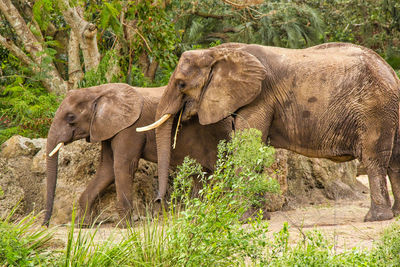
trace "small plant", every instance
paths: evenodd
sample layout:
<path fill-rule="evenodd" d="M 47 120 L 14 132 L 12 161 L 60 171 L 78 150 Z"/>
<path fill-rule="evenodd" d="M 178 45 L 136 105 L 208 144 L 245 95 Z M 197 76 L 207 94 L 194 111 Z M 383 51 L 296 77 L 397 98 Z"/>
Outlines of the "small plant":
<path fill-rule="evenodd" d="M 385 230 L 383 235 L 376 248 L 374 252 L 374 255 L 377 260 L 377 263 L 382 265 L 389 266 L 400 266 L 400 225 L 398 220 L 397 222 Z"/>
<path fill-rule="evenodd" d="M 178 168 L 178 173 L 174 182 L 175 186 L 171 201 L 171 222 L 166 234 L 170 249 L 173 253 L 170 257 L 177 266 L 220 266 L 244 264 L 245 258 L 256 263 L 261 260 L 267 239 L 265 235 L 268 229 L 267 222 L 263 221 L 261 209 L 256 216 L 247 220 L 247 225 L 243 224 L 242 218 L 244 214 L 253 204 L 252 200 L 262 192 L 275 192 L 280 189 L 277 181 L 269 178 L 262 172 L 264 167 L 273 163 L 274 148 L 264 146 L 261 141 L 261 133 L 253 129 L 236 133 L 229 142 L 221 141 L 218 147 L 218 159 L 216 165 L 216 171 L 207 178 L 201 170 L 201 166 L 191 159 L 185 159 L 183 165 Z M 190 177 L 197 175 L 204 184 L 203 188 L 199 191 L 199 197 L 190 198 Z M 175 203 L 181 203 L 185 207 L 183 211 L 174 210 Z"/>
<path fill-rule="evenodd" d="M 0 266 L 36 266 L 50 264 L 53 258 L 47 248 L 52 235 L 48 231 L 47 229 L 37 229 L 35 225 L 37 218 L 31 214 L 17 222 L 12 222 L 10 221 L 17 207 L 15 207 L 5 218 L 0 219 Z"/>

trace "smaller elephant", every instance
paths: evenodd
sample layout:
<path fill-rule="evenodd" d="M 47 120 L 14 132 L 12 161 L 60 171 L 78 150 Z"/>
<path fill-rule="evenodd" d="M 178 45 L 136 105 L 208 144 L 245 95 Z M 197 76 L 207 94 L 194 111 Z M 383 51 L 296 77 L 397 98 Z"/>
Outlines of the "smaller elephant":
<path fill-rule="evenodd" d="M 97 196 L 115 181 L 117 196 L 117 209 L 121 217 L 130 216 L 132 209 L 132 182 L 140 158 L 153 162 L 157 162 L 157 152 L 155 135 L 154 131 L 137 133 L 135 128 L 147 125 L 155 119 L 157 106 L 166 87 L 150 88 L 139 88 L 120 83 L 113 83 L 83 89 L 70 91 L 60 105 L 55 115 L 48 134 L 47 145 L 47 190 L 46 211 L 43 224 L 48 225 L 52 212 L 57 179 L 58 151 L 63 144 L 68 144 L 76 140 L 85 138 L 89 142 L 101 142 L 101 159 L 95 178 L 91 180 L 79 200 L 80 209 L 90 215 L 93 203 Z M 223 139 L 228 139 L 232 130 L 232 119 L 228 118 L 218 123 L 208 126 L 201 126 L 196 117 L 191 120 L 186 121 L 181 125 L 185 130 L 177 138 L 177 149 L 172 152 L 170 166 L 176 166 L 182 163 L 185 156 L 189 156 L 195 159 L 203 166 L 206 171 L 212 171 L 216 162 L 218 142 Z"/>

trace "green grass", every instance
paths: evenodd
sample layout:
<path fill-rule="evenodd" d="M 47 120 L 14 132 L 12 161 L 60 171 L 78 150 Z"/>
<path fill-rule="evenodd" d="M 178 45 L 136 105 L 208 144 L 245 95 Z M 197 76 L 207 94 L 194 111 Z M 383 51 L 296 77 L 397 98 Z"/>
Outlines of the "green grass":
<path fill-rule="evenodd" d="M 51 241 L 52 233 L 46 229 L 36 227 L 35 223 L 37 220 L 35 216 L 31 214 L 18 221 L 12 222 L 10 221 L 16 209 L 15 207 L 6 217 L 0 220 L 0 266 L 31 266 L 50 265 L 53 259 L 53 255 L 47 249 L 50 239 Z"/>

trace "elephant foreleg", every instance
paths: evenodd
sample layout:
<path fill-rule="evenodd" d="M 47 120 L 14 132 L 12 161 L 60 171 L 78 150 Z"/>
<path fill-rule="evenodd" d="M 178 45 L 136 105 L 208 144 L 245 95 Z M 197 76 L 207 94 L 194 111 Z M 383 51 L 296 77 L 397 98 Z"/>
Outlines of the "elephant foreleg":
<path fill-rule="evenodd" d="M 99 167 L 96 173 L 95 178 L 90 181 L 85 190 L 80 197 L 79 202 L 80 207 L 83 214 L 85 214 L 85 221 L 88 221 L 92 214 L 92 207 L 95 200 L 114 180 L 113 161 L 113 154 L 111 148 L 110 142 L 104 141 L 101 144 L 101 157 Z"/>

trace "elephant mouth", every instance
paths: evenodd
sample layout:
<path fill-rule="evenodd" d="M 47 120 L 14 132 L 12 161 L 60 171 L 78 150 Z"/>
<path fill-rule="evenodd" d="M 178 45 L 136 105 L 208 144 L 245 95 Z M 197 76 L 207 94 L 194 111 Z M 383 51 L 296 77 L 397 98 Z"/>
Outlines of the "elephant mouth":
<path fill-rule="evenodd" d="M 188 96 L 187 96 L 181 109 L 182 115 L 181 117 L 182 121 L 186 121 L 190 119 L 192 117 L 198 114 L 198 105 L 196 101 L 192 98 Z M 176 114 L 179 114 L 179 110 L 178 113 Z"/>
<path fill-rule="evenodd" d="M 64 143 L 70 143 L 76 140 L 82 139 L 86 138 L 85 139 L 90 141 L 90 135 L 86 132 L 80 129 L 80 128 L 76 128 L 72 131 L 72 135 L 71 139 L 67 142 Z"/>
<path fill-rule="evenodd" d="M 185 121 L 190 119 L 193 116 L 197 114 L 197 110 L 198 110 L 196 101 L 188 96 L 187 96 L 183 102 L 183 103 L 176 113 L 172 114 L 173 113 L 167 113 L 163 115 L 160 119 L 153 123 L 149 125 L 142 127 L 135 128 L 137 132 L 143 132 L 155 129 L 162 125 L 165 122 L 172 116 L 174 117 L 179 116 L 179 120 Z"/>

